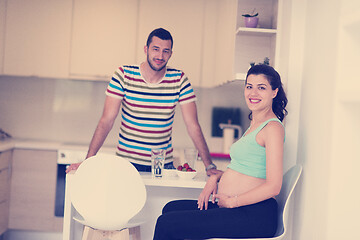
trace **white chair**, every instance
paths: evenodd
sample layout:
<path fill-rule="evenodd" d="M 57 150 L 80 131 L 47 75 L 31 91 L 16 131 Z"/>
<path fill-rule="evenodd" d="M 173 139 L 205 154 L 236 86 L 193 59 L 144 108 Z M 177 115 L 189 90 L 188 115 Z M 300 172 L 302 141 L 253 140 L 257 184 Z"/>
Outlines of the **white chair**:
<path fill-rule="evenodd" d="M 299 179 L 302 171 L 302 166 L 298 165 L 295 165 L 286 172 L 283 177 L 283 181 L 281 190 L 278 196 L 275 197 L 278 203 L 278 227 L 275 236 L 271 238 L 252 238 L 246 240 L 278 240 L 283 239 L 286 233 L 287 228 L 286 228 L 289 222 L 289 208 L 290 198 Z M 218 238 L 212 238 L 208 240 L 236 240 L 227 238 L 226 239 Z"/>
<path fill-rule="evenodd" d="M 140 226 L 141 222 L 138 223 L 129 221 L 143 208 L 146 200 L 146 188 L 140 175 L 133 165 L 126 160 L 113 155 L 102 154 L 86 159 L 79 167 L 74 175 L 72 184 L 70 190 L 70 195 L 71 203 L 82 218 L 74 219 L 84 225 L 83 240 L 96 239 L 129 239 L 129 234 L 134 233 L 133 239 L 140 239 Z"/>

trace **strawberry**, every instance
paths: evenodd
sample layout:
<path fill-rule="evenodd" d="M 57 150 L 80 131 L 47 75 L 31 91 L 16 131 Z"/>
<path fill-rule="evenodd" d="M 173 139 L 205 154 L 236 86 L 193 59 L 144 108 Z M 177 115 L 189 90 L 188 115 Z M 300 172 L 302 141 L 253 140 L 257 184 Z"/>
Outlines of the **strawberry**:
<path fill-rule="evenodd" d="M 183 168 L 183 166 L 179 165 L 177 168 L 177 170 L 181 171 Z"/>
<path fill-rule="evenodd" d="M 186 164 L 185 162 L 184 167 L 188 169 L 189 168 L 190 168 L 189 164 L 187 162 Z"/>

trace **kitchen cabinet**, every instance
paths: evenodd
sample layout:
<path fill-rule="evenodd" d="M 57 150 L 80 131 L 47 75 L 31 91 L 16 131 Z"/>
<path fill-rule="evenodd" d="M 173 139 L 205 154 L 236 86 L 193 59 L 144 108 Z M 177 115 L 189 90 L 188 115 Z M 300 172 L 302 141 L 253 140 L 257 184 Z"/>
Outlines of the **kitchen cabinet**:
<path fill-rule="evenodd" d="M 72 4 L 72 0 L 50 0 L 46 1 L 38 0 L 30 0 L 26 1 L 18 0 L 7 1 L 6 10 L 6 20 L 5 49 L 3 58 L 4 62 L 3 74 L 10 75 L 29 76 L 52 77 L 60 78 L 61 77 L 68 77 L 69 71 L 70 38 L 71 30 Z"/>
<path fill-rule="evenodd" d="M 140 0 L 139 9 L 139 19 L 137 49 L 142 49 L 146 42 L 148 34 L 155 28 L 162 27 L 170 31 L 174 39 L 173 54 L 169 62 L 169 65 L 183 70 L 189 78 L 193 86 L 204 87 L 210 87 L 230 79 L 233 70 L 226 63 L 229 57 L 233 56 L 234 36 L 236 17 L 236 0 L 230 0 L 223 1 L 217 0 L 196 0 L 198 1 L 186 0 L 181 1 L 175 0 L 158 0 L 152 1 L 144 0 Z M 137 51 L 137 62 L 144 61 L 145 56 L 143 51 Z"/>
<path fill-rule="evenodd" d="M 138 8 L 138 1 L 128 0 L 109 0 L 105 1 L 97 0 L 75 0 L 73 10 L 73 27 L 71 39 L 70 72 L 70 78 L 74 78 L 96 80 L 102 80 L 109 81 L 116 68 L 124 64 L 135 64 L 136 43 Z"/>
<path fill-rule="evenodd" d="M 5 20 L 6 8 L 6 4 L 7 0 L 0 0 L 0 56 L 3 56 L 4 52 L 4 48 L 5 32 Z M 0 75 L 3 74 L 3 57 L 0 57 Z"/>
<path fill-rule="evenodd" d="M 8 227 L 9 217 L 10 190 L 11 168 L 12 150 L 8 150 L 6 151 L 0 152 L 0 236 L 6 231 Z"/>
<path fill-rule="evenodd" d="M 202 41 L 203 42 L 202 32 L 204 12 L 203 9 L 205 0 L 199 0 L 195 1 L 191 0 L 185 0 L 181 1 L 175 0 L 155 0 L 151 1 L 147 0 L 140 0 L 139 11 L 139 20 L 137 46 L 138 51 L 137 54 L 137 62 L 143 62 L 146 58 L 143 49 L 146 44 L 147 37 L 152 30 L 159 27 L 162 27 L 168 30 L 172 35 L 174 42 L 173 49 L 173 53 L 168 65 L 183 70 L 194 86 L 199 86 L 201 77 L 200 73 L 201 67 Z"/>
<path fill-rule="evenodd" d="M 62 229 L 62 224 L 63 218 L 59 218 L 54 216 L 55 208 L 56 182 L 57 170 L 57 151 L 53 150 L 41 150 L 15 149 L 13 155 L 13 162 L 11 188 L 11 196 L 9 220 L 9 229 L 31 230 L 53 232 L 60 232 Z"/>
<path fill-rule="evenodd" d="M 237 23 L 234 66 L 235 78 L 241 80 L 245 80 L 246 74 L 251 62 L 262 63 L 266 57 L 270 59 L 270 65 L 276 68 L 280 67 L 279 66 L 280 40 L 280 33 L 281 29 L 280 24 L 281 9 L 282 5 L 282 0 L 255 0 L 251 1 L 247 0 L 238 0 L 238 10 Z M 245 27 L 243 14 L 251 13 L 254 10 L 259 13 L 259 22 L 257 28 L 247 28 Z"/>
<path fill-rule="evenodd" d="M 201 87 L 211 87 L 218 86 L 226 82 L 234 79 L 234 67 L 233 63 L 235 47 L 235 42 L 234 33 L 236 28 L 237 8 L 237 0 L 213 0 L 205 2 L 204 12 L 205 10 L 203 33 L 202 67 L 201 76 Z"/>

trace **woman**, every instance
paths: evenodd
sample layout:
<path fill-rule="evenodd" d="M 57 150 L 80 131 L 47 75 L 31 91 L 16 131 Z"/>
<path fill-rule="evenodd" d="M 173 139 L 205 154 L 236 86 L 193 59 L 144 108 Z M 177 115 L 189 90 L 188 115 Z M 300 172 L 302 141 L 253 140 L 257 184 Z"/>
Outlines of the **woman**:
<path fill-rule="evenodd" d="M 277 204 L 274 198 L 280 191 L 282 183 L 283 167 L 283 150 L 285 134 L 282 122 L 287 112 L 285 108 L 287 104 L 287 99 L 283 89 L 280 76 L 272 67 L 265 65 L 256 65 L 249 69 L 246 77 L 244 94 L 247 105 L 251 112 L 249 116 L 251 122 L 250 126 L 239 140 L 233 144 L 230 150 L 231 162 L 225 172 L 210 176 L 198 200 L 181 200 L 169 202 L 163 209 L 163 214 L 158 218 L 153 240 L 190 239 L 202 239 L 220 237 L 239 238 L 271 237 L 275 234 L 277 227 Z M 209 201 L 211 194 L 213 198 Z"/>

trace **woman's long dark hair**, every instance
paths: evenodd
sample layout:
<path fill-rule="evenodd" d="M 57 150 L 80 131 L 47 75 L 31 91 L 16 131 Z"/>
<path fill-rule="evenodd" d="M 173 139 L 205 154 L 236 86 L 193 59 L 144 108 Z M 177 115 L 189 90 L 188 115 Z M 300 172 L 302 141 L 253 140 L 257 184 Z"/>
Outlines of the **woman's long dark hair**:
<path fill-rule="evenodd" d="M 261 74 L 265 76 L 269 82 L 272 88 L 272 90 L 274 90 L 278 87 L 278 91 L 276 96 L 273 100 L 272 107 L 272 109 L 274 113 L 280 121 L 283 121 L 284 117 L 286 116 L 288 112 L 285 108 L 288 102 L 285 92 L 282 85 L 281 78 L 278 72 L 272 67 L 268 65 L 262 64 L 258 64 L 260 65 L 255 65 L 249 69 L 246 78 L 247 81 L 248 76 L 252 74 L 255 75 L 259 75 Z M 249 115 L 249 118 L 251 121 L 252 117 L 252 111 Z"/>

